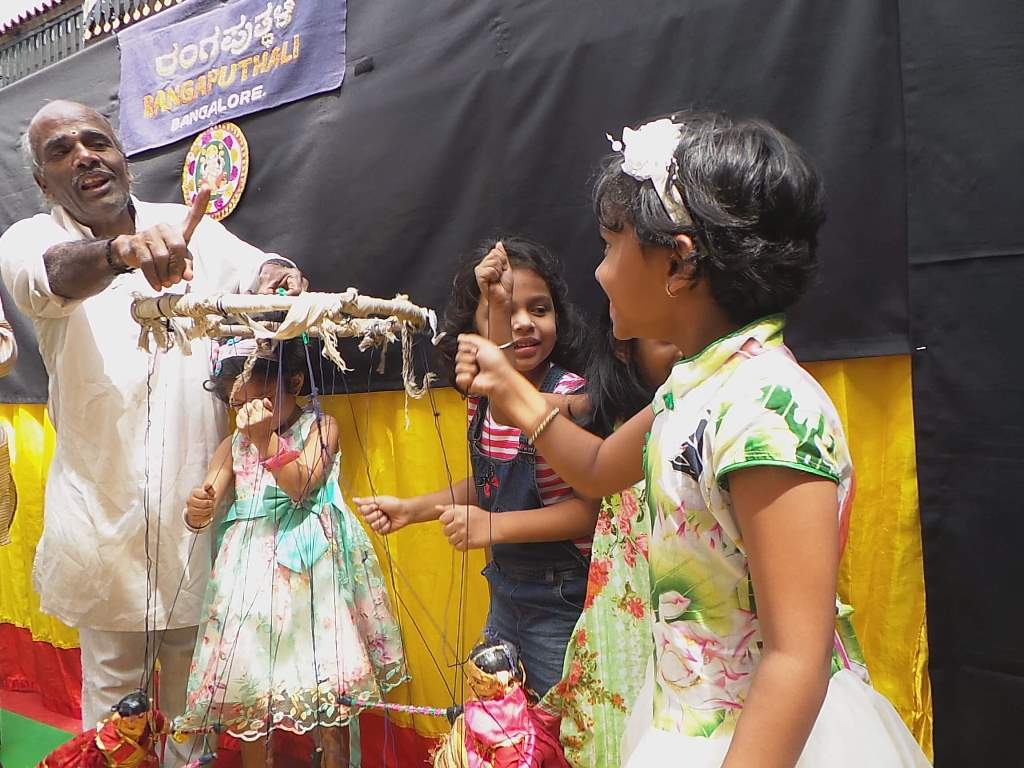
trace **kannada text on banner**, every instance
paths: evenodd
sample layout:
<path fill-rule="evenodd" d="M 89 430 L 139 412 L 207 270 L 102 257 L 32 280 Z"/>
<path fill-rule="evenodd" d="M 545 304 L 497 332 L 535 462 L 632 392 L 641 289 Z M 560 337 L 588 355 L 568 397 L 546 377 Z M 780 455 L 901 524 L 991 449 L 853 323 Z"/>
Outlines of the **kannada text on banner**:
<path fill-rule="evenodd" d="M 196 133 L 216 123 L 340 87 L 344 76 L 346 4 L 343 0 L 236 0 L 185 4 L 125 30 L 118 37 L 121 52 L 120 129 L 127 155 L 158 147 Z"/>

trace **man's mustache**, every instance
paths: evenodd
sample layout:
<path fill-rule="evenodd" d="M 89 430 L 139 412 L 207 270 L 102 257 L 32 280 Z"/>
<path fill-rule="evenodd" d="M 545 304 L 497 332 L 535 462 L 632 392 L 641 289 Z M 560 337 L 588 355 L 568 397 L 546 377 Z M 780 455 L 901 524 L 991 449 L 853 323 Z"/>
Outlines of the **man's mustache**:
<path fill-rule="evenodd" d="M 83 178 L 101 176 L 107 179 L 115 179 L 115 174 L 108 170 L 100 168 L 93 168 L 80 172 L 73 177 L 73 184 L 77 187 L 79 187 Z"/>

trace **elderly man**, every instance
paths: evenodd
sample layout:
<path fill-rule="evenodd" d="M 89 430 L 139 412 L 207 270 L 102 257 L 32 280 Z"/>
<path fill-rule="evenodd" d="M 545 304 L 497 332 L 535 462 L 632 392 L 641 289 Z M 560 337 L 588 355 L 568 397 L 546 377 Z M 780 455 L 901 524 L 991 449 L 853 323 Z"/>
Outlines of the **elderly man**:
<path fill-rule="evenodd" d="M 146 353 L 137 348 L 138 330 L 128 313 L 133 294 L 151 295 L 186 280 L 195 292 L 302 290 L 306 281 L 291 262 L 264 254 L 203 215 L 208 192 L 190 209 L 182 205 L 145 203 L 130 195 L 131 176 L 118 138 L 107 118 L 85 105 L 60 100 L 43 107 L 32 119 L 27 136 L 34 177 L 51 211 L 13 224 L 0 239 L 0 273 L 18 308 L 32 318 L 49 378 L 49 413 L 58 437 L 46 489 L 43 533 L 36 555 L 33 577 L 42 610 L 79 629 L 81 646 L 83 727 L 93 727 L 120 698 L 146 680 L 156 658 L 161 664 L 161 707 L 169 716 L 180 714 L 210 562 L 208 535 L 193 536 L 184 526 L 182 510 L 189 491 L 201 483 L 210 458 L 227 429 L 225 409 L 202 387 L 209 374 L 209 342 L 194 342 L 191 357 L 175 351 Z"/>

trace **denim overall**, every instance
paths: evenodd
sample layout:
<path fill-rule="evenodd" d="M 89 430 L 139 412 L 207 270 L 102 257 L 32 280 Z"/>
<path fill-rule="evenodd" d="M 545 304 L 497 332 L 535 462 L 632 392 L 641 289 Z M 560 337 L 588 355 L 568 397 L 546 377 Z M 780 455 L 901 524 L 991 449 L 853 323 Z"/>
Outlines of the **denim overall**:
<path fill-rule="evenodd" d="M 527 674 L 526 685 L 541 696 L 561 679 L 567 643 L 582 610 L 586 593 L 589 561 L 571 541 L 518 544 L 496 544 L 492 546 L 492 560 L 483 572 L 490 585 L 490 606 L 485 632 L 490 637 L 508 640 L 517 646 Z M 536 477 L 536 451 L 521 434 L 516 457 L 508 460 L 494 459 L 482 452 L 481 440 L 488 404 L 482 397 L 468 431 L 478 506 L 492 512 L 543 508 Z M 540 388 L 540 392 L 551 392 L 566 371 L 552 364 Z"/>

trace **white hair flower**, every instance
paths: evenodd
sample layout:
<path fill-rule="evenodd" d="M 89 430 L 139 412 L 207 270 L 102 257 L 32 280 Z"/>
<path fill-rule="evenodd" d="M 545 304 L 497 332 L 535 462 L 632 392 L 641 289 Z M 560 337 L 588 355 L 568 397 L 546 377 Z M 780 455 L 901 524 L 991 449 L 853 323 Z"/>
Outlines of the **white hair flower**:
<path fill-rule="evenodd" d="M 618 141 L 607 135 L 613 150 L 623 154 L 622 171 L 638 181 L 650 180 L 669 216 L 677 224 L 688 224 L 692 222 L 678 189 L 673 182 L 674 170 L 674 154 L 681 136 L 681 127 L 666 117 L 645 124 L 634 130 L 628 127 L 623 128 L 622 140 Z"/>

